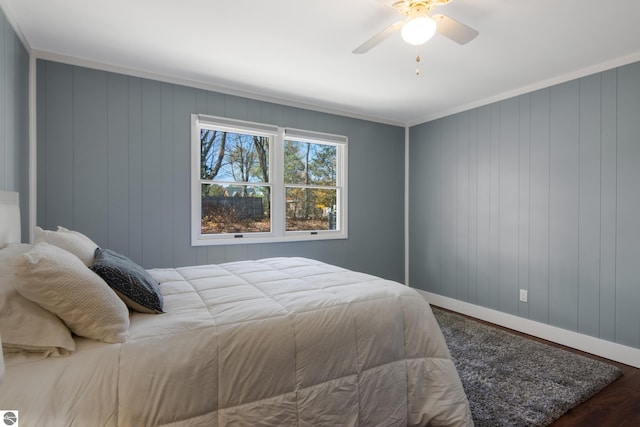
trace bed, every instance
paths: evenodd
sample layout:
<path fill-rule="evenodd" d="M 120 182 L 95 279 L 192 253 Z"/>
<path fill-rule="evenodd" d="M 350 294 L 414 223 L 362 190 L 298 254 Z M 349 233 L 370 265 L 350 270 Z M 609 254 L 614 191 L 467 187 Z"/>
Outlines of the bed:
<path fill-rule="evenodd" d="M 305 258 L 277 258 L 143 271 L 156 282 L 159 300 L 139 302 L 145 307 L 136 307 L 122 289 L 112 288 L 108 296 L 100 271 L 95 268 L 101 248 L 95 248 L 95 258 L 82 261 L 82 251 L 38 240 L 32 245 L 20 244 L 15 229 L 17 195 L 0 191 L 0 278 L 3 284 L 0 300 L 5 371 L 0 388 L 0 410 L 18 411 L 20 426 L 60 425 L 81 426 L 395 426 L 416 425 L 473 426 L 468 403 L 442 334 L 428 304 L 417 292 L 398 283 Z M 30 322 L 18 321 L 11 330 L 8 323 L 29 303 L 25 311 L 40 309 L 37 330 L 16 334 Z M 115 312 L 105 316 L 101 306 L 88 329 L 84 307 L 102 299 L 111 301 Z M 25 276 L 22 264 L 37 258 L 49 268 L 38 272 L 43 277 Z M 89 251 L 92 240 L 74 231 L 62 228 L 56 231 L 38 230 L 52 237 L 84 238 Z M 82 299 L 77 296 L 88 288 L 102 292 Z M 14 344 L 29 334 L 41 334 L 39 338 L 30 337 L 31 342 Z M 60 256 L 63 262 L 43 255 L 47 250 Z M 65 336 L 58 341 L 42 343 L 58 333 Z M 62 299 L 52 291 L 67 292 L 67 286 L 73 290 Z M 76 268 L 72 279 L 60 279 Z M 42 331 L 56 324 L 56 331 Z M 69 332 L 70 342 L 60 324 Z M 31 283 L 41 280 L 40 288 Z"/>

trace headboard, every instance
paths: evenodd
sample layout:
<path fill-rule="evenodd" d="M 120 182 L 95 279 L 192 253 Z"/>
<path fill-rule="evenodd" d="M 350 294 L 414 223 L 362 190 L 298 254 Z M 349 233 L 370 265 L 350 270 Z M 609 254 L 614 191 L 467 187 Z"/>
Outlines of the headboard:
<path fill-rule="evenodd" d="M 19 202 L 19 194 L 15 192 L 0 190 L 0 247 L 1 247 L 8 243 L 21 242 L 21 228 Z"/>
<path fill-rule="evenodd" d="M 21 242 L 21 237 L 20 213 L 19 206 L 19 194 L 15 192 L 0 190 L 0 248 L 8 243 Z M 5 369 L 2 351 L 0 346 L 0 383 L 4 379 Z"/>

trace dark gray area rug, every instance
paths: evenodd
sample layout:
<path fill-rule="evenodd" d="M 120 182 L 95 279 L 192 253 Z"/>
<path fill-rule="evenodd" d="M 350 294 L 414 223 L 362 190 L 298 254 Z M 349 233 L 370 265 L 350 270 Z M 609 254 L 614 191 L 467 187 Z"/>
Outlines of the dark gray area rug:
<path fill-rule="evenodd" d="M 580 404 L 623 374 L 617 367 L 499 329 L 435 307 L 433 311 L 440 325 L 470 403 L 475 426 L 545 426 L 560 417 L 570 409 Z"/>

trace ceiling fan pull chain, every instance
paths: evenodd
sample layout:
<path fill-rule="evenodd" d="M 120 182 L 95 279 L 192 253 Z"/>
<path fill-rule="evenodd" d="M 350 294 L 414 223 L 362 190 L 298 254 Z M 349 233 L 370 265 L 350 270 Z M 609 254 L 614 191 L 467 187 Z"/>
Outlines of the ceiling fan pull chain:
<path fill-rule="evenodd" d="M 416 75 L 420 75 L 419 64 L 421 60 L 419 53 L 418 47 L 416 47 L 416 65 L 417 63 L 416 70 Z"/>

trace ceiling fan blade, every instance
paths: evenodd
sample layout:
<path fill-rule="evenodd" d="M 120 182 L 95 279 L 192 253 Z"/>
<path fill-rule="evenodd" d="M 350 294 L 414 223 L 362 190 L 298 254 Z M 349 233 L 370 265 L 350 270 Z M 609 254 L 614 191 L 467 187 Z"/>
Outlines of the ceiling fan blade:
<path fill-rule="evenodd" d="M 430 16 L 437 22 L 437 32 L 459 44 L 463 45 L 469 42 L 478 36 L 479 32 L 476 30 L 458 21 L 441 14 L 437 14 Z"/>
<path fill-rule="evenodd" d="M 378 33 L 358 47 L 354 49 L 352 53 L 357 54 L 362 54 L 367 52 L 374 47 L 384 40 L 389 36 L 395 32 L 401 29 L 405 22 L 406 21 L 398 21 Z"/>

